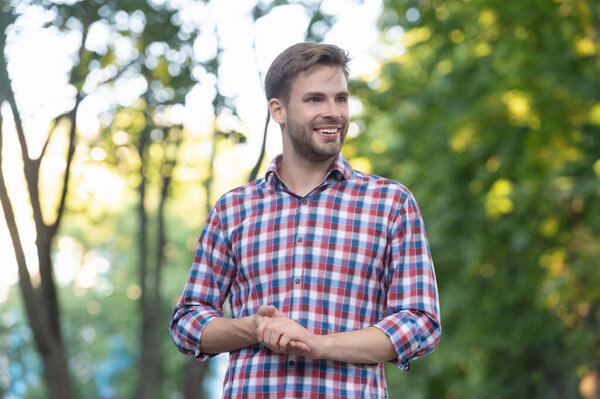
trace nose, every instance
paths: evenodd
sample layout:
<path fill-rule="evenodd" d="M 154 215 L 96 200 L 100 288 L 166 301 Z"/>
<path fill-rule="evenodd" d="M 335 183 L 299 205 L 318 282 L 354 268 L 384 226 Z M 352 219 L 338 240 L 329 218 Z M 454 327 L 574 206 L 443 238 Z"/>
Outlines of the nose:
<path fill-rule="evenodd" d="M 340 117 L 342 112 L 341 112 L 340 108 L 341 104 L 335 101 L 337 100 L 334 99 L 330 99 L 324 102 L 324 106 L 322 112 L 323 113 L 323 117 L 334 118 L 338 118 Z"/>

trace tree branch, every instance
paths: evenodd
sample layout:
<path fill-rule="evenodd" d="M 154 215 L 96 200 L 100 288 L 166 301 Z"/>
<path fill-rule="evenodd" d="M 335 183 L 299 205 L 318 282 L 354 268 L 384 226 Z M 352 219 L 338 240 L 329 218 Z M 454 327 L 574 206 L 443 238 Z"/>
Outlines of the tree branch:
<path fill-rule="evenodd" d="M 149 128 L 147 125 L 141 133 L 137 147 L 138 154 L 140 159 L 140 167 L 139 171 L 140 177 L 140 182 L 137 189 L 139 197 L 138 210 L 139 225 L 138 228 L 138 241 L 140 284 L 141 291 L 140 302 L 142 311 L 146 311 L 147 289 L 147 218 L 147 210 L 145 206 L 146 196 L 147 153 L 149 142 Z"/>
<path fill-rule="evenodd" d="M 177 161 L 178 153 L 181 147 L 182 139 L 181 134 L 171 142 L 174 148 L 173 158 L 169 158 L 168 143 L 165 146 L 165 160 L 163 164 L 166 168 L 161 171 L 162 182 L 161 186 L 160 199 L 158 210 L 158 247 L 155 274 L 154 298 L 159 299 L 160 295 L 161 270 L 164 265 L 165 256 L 164 255 L 164 247 L 167 242 L 165 223 L 165 208 L 168 198 L 174 170 L 177 165 Z M 183 126 L 179 126 L 178 129 L 183 129 Z"/>
<path fill-rule="evenodd" d="M 248 177 L 248 183 L 256 179 L 259 170 L 264 158 L 266 150 L 266 143 L 268 128 L 270 121 L 270 112 L 267 106 L 267 113 L 263 135 L 261 149 L 257 160 L 253 168 Z M 256 47 L 256 24 L 253 24 L 254 32 L 252 44 L 257 73 L 258 73 L 260 82 L 261 82 L 261 87 L 264 92 L 264 84 L 263 86 L 264 78 L 262 73 L 261 73 L 257 50 Z"/>
<path fill-rule="evenodd" d="M 38 194 L 38 184 L 39 168 L 40 164 L 39 160 L 33 160 L 30 158 L 22 121 L 16 102 L 15 96 L 11 86 L 8 74 L 6 59 L 0 55 L 0 81 L 7 83 L 2 91 L 6 98 L 11 108 L 22 155 L 24 172 L 31 203 L 33 215 L 36 226 L 44 226 Z"/>
<path fill-rule="evenodd" d="M 69 139 L 67 157 L 62 189 L 55 220 L 50 226 L 50 237 L 53 237 L 57 232 L 64 212 L 72 162 L 73 160 L 75 150 L 76 128 L 76 120 L 78 108 L 83 98 L 82 93 L 83 82 L 79 88 L 76 84 L 77 90 L 75 98 L 75 103 L 73 109 L 67 114 L 71 122 L 69 134 Z M 83 20 L 82 38 L 78 52 L 80 61 L 84 59 L 85 43 L 89 32 L 90 20 L 91 18 L 88 14 L 88 10 L 86 7 L 85 12 L 85 17 Z"/>
<path fill-rule="evenodd" d="M 131 66 L 134 65 L 137 60 L 133 59 L 128 63 L 121 68 L 112 76 L 98 83 L 95 88 L 96 89 L 104 85 L 115 82 L 118 78 L 122 76 L 125 71 Z M 81 93 L 81 99 L 85 99 L 84 98 L 91 93 L 89 93 L 82 90 Z"/>
<path fill-rule="evenodd" d="M 26 311 L 27 316 L 34 335 L 34 339 L 38 350 L 42 353 L 49 353 L 51 346 L 50 335 L 46 327 L 48 323 L 43 320 L 44 314 L 40 311 L 40 307 L 36 300 L 36 293 L 30 277 L 22 244 L 20 237 L 11 203 L 9 198 L 2 167 L 3 161 L 2 156 L 3 142 L 2 116 L 0 112 L 0 202 L 2 206 L 5 219 L 10 235 L 15 256 L 17 263 L 19 278 L 19 284 Z"/>
<path fill-rule="evenodd" d="M 56 219 L 50 228 L 52 237 L 56 234 L 65 208 L 66 199 L 71 168 L 75 150 L 76 128 L 76 117 L 78 108 L 81 101 L 81 98 L 78 92 L 75 101 L 75 105 L 68 116 L 71 121 L 71 124 L 69 134 L 69 140 L 67 157 L 65 171 L 63 179 L 63 185 L 58 208 L 56 214 Z"/>
<path fill-rule="evenodd" d="M 267 115 L 264 129 L 262 142 L 261 149 L 259 156 L 249 176 L 248 181 L 250 182 L 256 179 L 258 172 L 263 161 L 266 150 L 266 145 L 267 133 L 270 120 L 270 113 L 267 107 Z"/>
<path fill-rule="evenodd" d="M 37 159 L 41 160 L 44 156 L 48 147 L 49 143 L 57 125 L 59 120 L 63 117 L 68 116 L 68 113 L 64 113 L 54 118 L 51 125 L 48 135 L 43 145 L 42 149 L 38 158 Z"/>
<path fill-rule="evenodd" d="M 16 102 L 12 88 L 7 88 L 8 100 L 12 111 L 16 129 L 24 162 L 28 162 L 32 160 L 29 156 L 28 148 L 23 127 L 22 121 Z"/>

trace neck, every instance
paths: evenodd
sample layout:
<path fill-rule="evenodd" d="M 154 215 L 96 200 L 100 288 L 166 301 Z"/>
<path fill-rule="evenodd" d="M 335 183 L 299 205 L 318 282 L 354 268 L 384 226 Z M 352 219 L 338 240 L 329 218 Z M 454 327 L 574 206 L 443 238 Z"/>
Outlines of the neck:
<path fill-rule="evenodd" d="M 279 176 L 290 190 L 301 197 L 305 196 L 323 181 L 336 157 L 323 161 L 311 161 L 299 158 L 284 152 L 279 172 Z"/>

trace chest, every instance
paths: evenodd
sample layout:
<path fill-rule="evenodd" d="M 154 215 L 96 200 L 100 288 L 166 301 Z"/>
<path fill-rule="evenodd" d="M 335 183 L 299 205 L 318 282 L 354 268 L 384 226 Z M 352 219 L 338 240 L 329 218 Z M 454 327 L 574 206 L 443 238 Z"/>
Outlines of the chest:
<path fill-rule="evenodd" d="M 286 198 L 277 198 L 258 205 L 247 211 L 231 237 L 231 245 L 238 267 L 238 276 L 243 279 L 257 279 L 262 275 L 271 276 L 281 273 L 289 274 L 294 268 L 303 268 L 303 275 L 322 276 L 327 273 L 332 273 L 342 279 L 347 275 L 381 274 L 385 268 L 390 218 L 389 205 L 377 198 L 364 196 L 350 198 L 321 196 L 312 199 Z"/>

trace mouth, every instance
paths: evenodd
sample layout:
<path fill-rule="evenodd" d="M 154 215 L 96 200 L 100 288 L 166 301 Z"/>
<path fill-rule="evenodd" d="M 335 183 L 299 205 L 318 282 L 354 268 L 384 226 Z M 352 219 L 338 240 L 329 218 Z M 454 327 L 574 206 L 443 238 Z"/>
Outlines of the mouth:
<path fill-rule="evenodd" d="M 322 136 L 330 138 L 337 137 L 340 131 L 340 126 L 335 126 L 337 127 L 324 127 L 312 129 Z"/>

